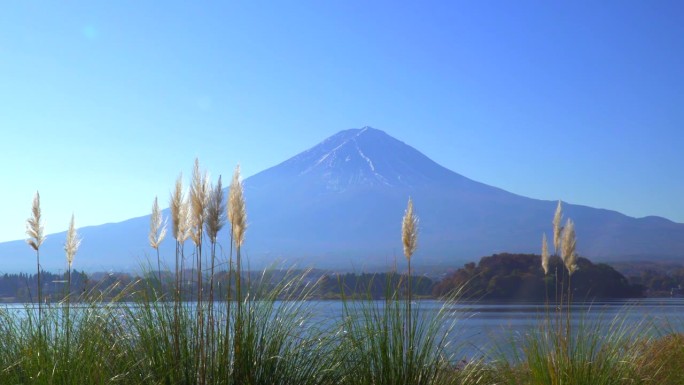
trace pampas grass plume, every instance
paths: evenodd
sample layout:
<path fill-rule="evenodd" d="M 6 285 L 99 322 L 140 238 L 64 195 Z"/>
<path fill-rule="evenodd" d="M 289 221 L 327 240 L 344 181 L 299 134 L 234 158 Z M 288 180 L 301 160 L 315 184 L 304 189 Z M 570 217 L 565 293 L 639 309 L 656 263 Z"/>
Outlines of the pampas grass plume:
<path fill-rule="evenodd" d="M 64 246 L 67 261 L 69 268 L 71 268 L 75 255 L 81 243 L 81 239 L 78 237 L 75 225 L 74 215 L 72 213 L 70 224 L 67 232 L 65 245 Z"/>
<path fill-rule="evenodd" d="M 197 245 L 201 243 L 202 231 L 206 215 L 206 209 L 209 192 L 208 174 L 206 172 L 202 173 L 199 165 L 199 161 L 196 157 L 192 177 L 192 182 L 190 190 L 190 202 L 191 232 L 190 236 L 195 244 Z"/>
<path fill-rule="evenodd" d="M 45 240 L 44 231 L 44 224 L 42 223 L 40 201 L 40 197 L 39 192 L 36 192 L 32 205 L 32 216 L 26 220 L 26 233 L 29 238 L 26 241 L 30 247 L 37 251 Z"/>
<path fill-rule="evenodd" d="M 208 235 L 211 242 L 216 242 L 218 232 L 222 229 L 225 224 L 225 210 L 226 210 L 222 188 L 222 178 L 219 176 L 217 183 L 210 191 L 210 196 L 208 200 L 206 220 L 205 227 Z"/>
<path fill-rule="evenodd" d="M 410 260 L 417 247 L 418 218 L 415 215 L 413 211 L 413 206 L 412 199 L 409 197 L 408 203 L 402 223 L 402 237 L 404 253 L 408 261 Z"/>
<path fill-rule="evenodd" d="M 576 238 L 574 222 L 570 219 L 568 219 L 565 226 L 563 230 L 562 239 L 562 258 L 565 265 L 569 273 L 572 274 L 577 268 L 577 254 L 575 253 L 576 245 Z"/>
<path fill-rule="evenodd" d="M 560 251 L 560 247 L 562 227 L 561 228 L 562 216 L 562 203 L 559 199 L 557 206 L 554 216 L 553 221 L 553 232 L 554 237 L 553 240 L 554 248 L 556 255 Z"/>
<path fill-rule="evenodd" d="M 230 185 L 229 194 L 228 210 L 227 214 L 231 224 L 234 241 L 237 247 L 240 247 L 244 239 L 244 235 L 247 226 L 246 221 L 246 209 L 242 183 L 240 179 L 240 166 L 237 165 Z"/>
<path fill-rule="evenodd" d="M 541 264 L 545 275 L 548 274 L 549 264 L 549 254 L 547 240 L 546 234 L 545 233 L 543 234 L 542 243 Z"/>
<path fill-rule="evenodd" d="M 164 220 L 158 204 L 158 200 L 156 196 L 153 204 L 150 222 L 149 243 L 152 248 L 157 249 L 165 237 L 166 233 L 166 221 Z"/>
<path fill-rule="evenodd" d="M 182 174 L 180 174 L 177 179 L 175 185 L 170 201 L 170 207 L 172 222 L 172 236 L 179 242 L 183 242 L 188 238 L 188 206 L 183 189 Z"/>

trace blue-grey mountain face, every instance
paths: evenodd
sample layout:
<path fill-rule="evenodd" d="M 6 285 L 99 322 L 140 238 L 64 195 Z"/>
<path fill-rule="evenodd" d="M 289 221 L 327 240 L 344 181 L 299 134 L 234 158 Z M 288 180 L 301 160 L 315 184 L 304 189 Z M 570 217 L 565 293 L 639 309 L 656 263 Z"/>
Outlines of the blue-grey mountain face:
<path fill-rule="evenodd" d="M 413 148 L 379 130 L 365 128 L 342 131 L 310 149 L 280 164 L 246 179 L 245 186 L 249 224 L 244 249 L 253 267 L 260 267 L 278 259 L 325 268 L 384 268 L 398 262 L 403 263 L 401 240 L 401 220 L 409 195 L 413 198 L 416 212 L 420 219 L 419 247 L 415 257 L 415 266 L 452 266 L 497 252 L 539 252 L 542 232 L 549 234 L 556 202 L 530 199 L 470 180 L 437 164 Z M 566 204 L 563 211 L 576 222 L 579 253 L 593 259 L 623 258 L 684 258 L 684 226 L 659 217 L 632 218 L 613 211 Z M 139 268 L 139 261 L 155 255 L 147 244 L 148 216 L 122 222 L 81 229 L 83 245 L 76 258 L 75 267 L 88 269 Z M 0 244 L 0 264 L 2 270 L 32 270 L 35 256 L 23 241 Z M 62 247 L 64 234 L 50 235 L 41 253 L 44 267 L 53 270 L 64 266 Z M 173 241 L 168 239 L 161 249 L 170 266 L 173 259 Z M 229 239 L 226 229 L 220 241 L 228 251 Z"/>

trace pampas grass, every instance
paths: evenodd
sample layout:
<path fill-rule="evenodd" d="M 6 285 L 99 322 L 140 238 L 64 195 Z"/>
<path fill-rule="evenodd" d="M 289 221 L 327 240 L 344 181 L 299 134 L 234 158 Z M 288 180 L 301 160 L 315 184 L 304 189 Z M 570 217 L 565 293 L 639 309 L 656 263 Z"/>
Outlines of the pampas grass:
<path fill-rule="evenodd" d="M 560 251 L 560 247 L 562 227 L 561 228 L 562 216 L 562 203 L 559 199 L 552 223 L 553 225 L 553 239 L 554 249 L 556 256 Z"/>
<path fill-rule="evenodd" d="M 71 270 L 74 259 L 82 240 L 78 235 L 76 230 L 75 225 L 74 215 L 72 214 L 70 222 L 66 236 L 66 241 L 64 245 L 64 249 L 67 263 L 68 267 L 67 296 L 67 300 L 68 302 L 71 290 Z"/>
<path fill-rule="evenodd" d="M 40 197 L 38 190 L 33 198 L 32 207 L 32 215 L 26 220 L 26 233 L 29 238 L 26 241 L 31 248 L 35 250 L 36 254 L 37 278 L 38 315 L 39 321 L 41 320 L 42 306 L 42 295 L 41 278 L 40 251 L 40 247 L 45 240 L 44 227 L 41 214 Z"/>
<path fill-rule="evenodd" d="M 564 226 L 562 238 L 562 253 L 561 257 L 569 274 L 572 275 L 577 269 L 577 255 L 575 251 L 576 249 L 576 239 L 574 222 L 570 219 L 568 219 L 565 226 Z"/>
<path fill-rule="evenodd" d="M 153 203 L 150 219 L 150 231 L 148 237 L 149 243 L 152 248 L 158 250 L 161 243 L 164 239 L 166 235 L 166 220 L 164 219 L 158 204 L 158 199 L 159 198 L 155 197 Z"/>
<path fill-rule="evenodd" d="M 400 384 L 433 385 L 479 383 L 478 363 L 474 361 L 459 369 L 455 366 L 461 346 L 453 341 L 458 319 L 450 313 L 451 305 L 457 300 L 458 291 L 444 301 L 438 309 L 430 308 L 428 304 L 423 307 L 420 302 L 409 312 L 406 302 L 399 299 L 401 282 L 398 287 L 386 286 L 385 300 L 373 300 L 369 293 L 367 299 L 355 300 L 343 299 L 342 345 L 337 353 L 342 364 L 339 384 L 348 385 L 391 385 Z"/>
<path fill-rule="evenodd" d="M 162 288 L 161 265 L 160 258 L 159 247 L 166 234 L 166 224 L 158 204 L 158 198 L 155 196 L 151 212 L 150 221 L 150 229 L 148 237 L 149 243 L 152 248 L 155 249 L 157 257 L 157 266 L 160 291 Z"/>
<path fill-rule="evenodd" d="M 80 297 L 71 294 L 71 268 L 80 243 L 72 214 L 65 246 L 69 278 L 64 301 L 38 310 L 28 305 L 23 312 L 0 308 L 0 384 L 49 384 L 224 385 L 250 384 L 354 385 L 411 384 L 426 385 L 549 384 L 554 385 L 681 384 L 682 375 L 678 371 L 683 344 L 680 335 L 652 340 L 649 324 L 626 324 L 627 317 L 599 323 L 582 320 L 571 329 L 571 277 L 577 266 L 575 226 L 570 219 L 561 227 L 562 212 L 560 200 L 554 218 L 554 246 L 565 263 L 558 269 L 567 271 L 567 294 L 561 294 L 561 306 L 550 308 L 547 300 L 546 321 L 515 341 L 515 357 L 493 362 L 473 361 L 456 364 L 460 351 L 453 336 L 457 323 L 450 307 L 458 298 L 447 298 L 437 311 L 427 302 L 413 302 L 411 287 L 412 264 L 418 244 L 418 219 L 410 197 L 402 221 L 402 244 L 409 271 L 398 283 L 388 279 L 384 301 L 343 299 L 341 318 L 316 317 L 311 302 L 319 284 L 305 273 L 272 274 L 271 270 L 243 281 L 242 254 L 247 226 L 247 212 L 239 165 L 234 171 L 226 206 L 220 177 L 213 186 L 196 159 L 189 192 L 185 195 L 181 174 L 170 195 L 171 231 L 176 243 L 176 274 L 174 303 L 156 293 L 154 276 L 131 283 L 117 295 L 108 295 L 119 288 L 95 288 Z M 31 217 L 27 222 L 28 245 L 36 251 L 37 267 L 40 274 L 39 249 L 44 240 L 39 196 L 36 192 Z M 150 224 L 150 245 L 157 250 L 157 268 L 161 275 L 159 248 L 165 228 L 156 197 Z M 192 287 L 183 294 L 184 244 L 190 238 L 195 246 L 194 260 L 190 268 L 197 281 L 186 282 Z M 220 234 L 228 217 L 231 249 L 226 271 L 221 271 Z M 549 274 L 549 247 L 545 233 L 542 238 L 542 269 Z M 203 239 L 211 243 L 211 269 L 203 268 Z M 214 286 L 217 281 L 221 290 L 227 280 L 226 295 L 214 301 Z M 204 279 L 209 282 L 208 303 L 204 294 Z M 233 246 L 236 252 L 236 267 L 232 263 Z"/>
<path fill-rule="evenodd" d="M 73 263 L 75 255 L 81 243 L 81 239 L 78 237 L 75 225 L 74 215 L 72 214 L 70 222 L 66 236 L 66 240 L 64 248 L 69 269 L 70 269 Z"/>
<path fill-rule="evenodd" d="M 170 198 L 170 209 L 172 224 L 172 235 L 175 240 L 175 276 L 174 299 L 173 326 L 171 333 L 173 340 L 173 362 L 180 362 L 181 358 L 181 318 L 184 278 L 183 280 L 184 260 L 184 245 L 189 236 L 190 219 L 189 216 L 189 204 L 183 189 L 182 172 L 176 180 L 173 191 Z"/>
<path fill-rule="evenodd" d="M 203 237 L 203 228 L 206 217 L 206 210 L 210 191 L 209 178 L 207 172 L 202 172 L 199 164 L 199 160 L 195 159 L 190 190 L 190 198 L 191 238 L 200 251 Z"/>
<path fill-rule="evenodd" d="M 558 250 L 566 272 L 563 285 L 567 285 L 567 293 L 561 290 L 560 304 L 553 304 L 555 311 L 551 311 L 547 302 L 544 320 L 513 344 L 516 355 L 512 361 L 502 360 L 507 363 L 499 368 L 499 375 L 503 378 L 502 382 L 519 384 L 582 385 L 599 385 L 638 384 L 645 383 L 646 379 L 639 374 L 637 363 L 641 360 L 641 350 L 633 343 L 644 338 L 648 339 L 652 331 L 651 325 L 642 321 L 636 325 L 626 324 L 628 308 L 624 312 L 608 322 L 601 319 L 592 322 L 581 317 L 578 324 L 573 325 L 572 310 L 572 275 L 577 269 L 577 261 L 575 223 L 567 218 L 566 225 L 559 227 L 562 216 L 560 200 L 554 216 L 554 247 Z M 542 269 L 548 274 L 549 253 L 545 233 L 542 239 Z"/>
<path fill-rule="evenodd" d="M 201 171 L 198 159 L 195 159 L 190 190 L 190 209 L 191 227 L 190 225 L 191 238 L 195 245 L 195 252 L 197 276 L 197 320 L 198 324 L 197 333 L 197 338 L 199 354 L 197 354 L 198 364 L 198 384 L 203 385 L 206 380 L 206 367 L 204 319 L 203 290 L 203 273 L 202 266 L 203 260 L 202 249 L 204 234 L 203 229 L 206 218 L 206 211 L 208 200 L 210 187 L 208 173 Z"/>
<path fill-rule="evenodd" d="M 67 274 L 68 274 L 67 282 L 66 303 L 66 307 L 64 311 L 65 317 L 64 325 L 65 323 L 66 343 L 66 348 L 67 352 L 70 351 L 71 340 L 70 336 L 71 330 L 71 319 L 70 314 L 71 308 L 70 304 L 71 300 L 71 270 L 75 255 L 81 243 L 81 239 L 78 237 L 75 225 L 74 215 L 72 214 L 66 237 L 66 241 L 64 247 L 68 268 Z"/>
<path fill-rule="evenodd" d="M 200 191 L 197 180 L 204 184 L 204 178 L 193 178 L 195 188 L 191 188 L 190 202 L 203 202 L 204 234 L 212 245 L 212 265 L 217 256 L 218 233 L 222 230 L 226 214 L 230 215 L 233 239 L 236 247 L 238 266 L 236 272 L 236 301 L 229 293 L 224 301 L 213 302 L 211 287 L 208 304 L 203 301 L 202 289 L 198 288 L 197 297 L 188 302 L 177 304 L 172 308 L 155 297 L 144 297 L 150 291 L 137 289 L 140 300 L 137 306 L 127 306 L 124 321 L 132 331 L 128 335 L 132 340 L 125 345 L 131 347 L 129 354 L 142 363 L 140 375 L 148 384 L 333 384 L 338 373 L 325 368 L 334 366 L 332 354 L 322 354 L 324 350 L 329 353 L 332 339 L 317 331 L 307 309 L 309 297 L 317 285 L 310 282 L 306 275 L 288 275 L 277 283 L 265 272 L 257 283 L 244 285 L 240 282 L 241 275 L 240 250 L 244 241 L 246 225 L 246 210 L 238 168 L 231 184 L 229 208 L 224 208 L 221 179 L 213 186 L 207 199 L 199 199 L 191 191 Z M 173 222 L 182 222 L 182 185 L 178 181 L 171 200 Z M 193 269 L 201 270 L 201 241 L 196 243 L 197 257 Z M 213 289 L 215 270 L 208 270 L 210 284 Z M 228 279 L 234 273 L 229 263 Z M 194 227 L 195 235 L 200 230 Z"/>
<path fill-rule="evenodd" d="M 231 224 L 233 241 L 238 249 L 244 241 L 244 236 L 247 226 L 246 206 L 243 191 L 242 182 L 240 178 L 240 168 L 238 164 L 236 168 L 230 185 L 229 196 L 228 216 Z"/>
<path fill-rule="evenodd" d="M 643 321 L 636 325 L 626 324 L 628 307 L 625 312 L 607 320 L 601 318 L 592 321 L 581 317 L 575 328 L 575 333 L 567 340 L 557 338 L 565 333 L 565 329 L 557 329 L 554 323 L 540 323 L 540 327 L 531 329 L 514 342 L 516 356 L 508 361 L 508 366 L 500 368 L 501 383 L 520 384 L 577 385 L 598 385 L 661 384 L 654 382 L 649 382 L 647 377 L 639 373 L 640 368 L 638 363 L 643 360 L 643 350 L 633 342 L 641 340 L 652 331 L 651 325 Z"/>
<path fill-rule="evenodd" d="M 189 221 L 188 210 L 188 206 L 183 188 L 182 173 L 178 177 L 174 186 L 174 190 L 170 199 L 170 209 L 172 221 L 172 234 L 173 238 L 182 243 L 188 239 Z"/>
<path fill-rule="evenodd" d="M 211 356 L 215 355 L 217 350 L 216 343 L 214 323 L 214 312 L 215 268 L 217 256 L 216 253 L 218 235 L 219 231 L 223 228 L 226 221 L 225 216 L 226 216 L 222 180 L 220 175 L 217 182 L 210 190 L 206 212 L 205 230 L 210 242 L 211 252 L 211 261 L 209 283 L 208 315 L 207 346 Z M 212 358 L 210 362 L 212 364 L 216 361 Z"/>
<path fill-rule="evenodd" d="M 406 314 L 406 333 L 411 333 L 412 327 L 412 316 L 411 308 L 412 304 L 411 281 L 411 259 L 417 247 L 418 225 L 418 219 L 414 213 L 412 199 L 409 197 L 406 210 L 402 222 L 402 239 L 404 254 L 407 260 L 408 267 L 407 282 L 407 296 L 406 303 L 407 307 Z M 414 342 L 411 338 L 407 338 L 409 353 L 413 348 L 412 344 Z"/>
<path fill-rule="evenodd" d="M 547 275 L 549 270 L 549 258 L 550 258 L 549 254 L 547 240 L 546 235 L 544 232 L 542 239 L 541 265 L 545 275 Z"/>
<path fill-rule="evenodd" d="M 406 210 L 402 222 L 402 238 L 404 253 L 405 256 L 409 262 L 417 247 L 417 241 L 418 227 L 417 229 L 418 220 L 413 211 L 413 203 L 411 198 L 409 198 Z"/>
<path fill-rule="evenodd" d="M 405 301 L 401 301 L 403 282 L 399 282 L 396 287 L 392 287 L 392 279 L 386 279 L 385 301 L 374 301 L 369 293 L 368 298 L 358 301 L 351 301 L 343 297 L 344 310 L 342 327 L 344 331 L 341 347 L 338 352 L 342 366 L 342 375 L 338 383 L 352 385 L 362 384 L 375 385 L 414 384 L 418 385 L 476 383 L 478 377 L 473 369 L 475 365 L 457 370 L 454 365 L 454 359 L 458 351 L 458 346 L 450 346 L 457 319 L 449 314 L 448 309 L 455 300 L 458 290 L 452 297 L 445 300 L 442 307 L 434 313 L 432 309 L 413 308 L 410 287 L 410 263 L 417 246 L 418 220 L 414 212 L 413 201 L 409 199 L 402 223 L 402 241 L 409 266 L 409 273 L 406 284 L 408 289 Z"/>
<path fill-rule="evenodd" d="M 238 304 L 235 315 L 235 329 L 236 337 L 233 342 L 233 353 L 237 360 L 244 360 L 246 353 L 243 339 L 239 338 L 244 331 L 245 325 L 247 321 L 243 307 L 240 305 L 243 300 L 241 276 L 242 269 L 241 250 L 247 225 L 246 222 L 246 207 L 243 192 L 242 182 L 240 178 L 240 168 L 238 164 L 235 169 L 229 190 L 229 195 L 228 210 L 227 214 L 231 225 L 232 235 L 232 241 L 235 245 L 236 253 L 236 299 Z M 249 370 L 241 365 L 238 365 L 233 373 L 234 380 L 238 381 L 249 377 Z"/>
<path fill-rule="evenodd" d="M 205 227 L 206 232 L 209 239 L 212 243 L 216 242 L 218 234 L 225 224 L 226 209 L 224 199 L 221 176 L 219 177 L 216 185 L 211 187 L 207 207 Z"/>
<path fill-rule="evenodd" d="M 32 204 L 32 216 L 26 220 L 26 233 L 29 238 L 26 241 L 29 245 L 32 248 L 37 252 L 45 239 L 44 232 L 44 226 L 41 215 L 40 196 L 39 192 L 36 192 Z"/>

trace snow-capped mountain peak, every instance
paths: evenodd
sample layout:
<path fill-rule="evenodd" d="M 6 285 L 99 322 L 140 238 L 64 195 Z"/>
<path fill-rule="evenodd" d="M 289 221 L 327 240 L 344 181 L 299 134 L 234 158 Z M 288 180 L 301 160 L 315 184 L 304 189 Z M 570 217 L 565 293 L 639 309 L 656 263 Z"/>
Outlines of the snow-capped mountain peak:
<path fill-rule="evenodd" d="M 262 173 L 266 176 L 272 174 L 276 168 L 281 176 L 285 174 L 294 183 L 307 183 L 316 184 L 328 191 L 345 191 L 351 188 L 362 188 L 382 186 L 389 187 L 409 187 L 423 184 L 427 182 L 441 180 L 445 177 L 459 176 L 435 163 L 410 146 L 390 136 L 383 131 L 368 126 L 358 129 L 344 130 L 328 138 L 317 145 L 282 163 Z"/>

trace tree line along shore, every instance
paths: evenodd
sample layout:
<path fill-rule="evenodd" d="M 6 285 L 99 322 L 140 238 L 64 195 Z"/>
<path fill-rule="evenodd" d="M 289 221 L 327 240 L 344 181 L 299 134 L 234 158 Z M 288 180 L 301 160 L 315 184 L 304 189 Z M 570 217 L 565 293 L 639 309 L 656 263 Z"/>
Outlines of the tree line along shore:
<path fill-rule="evenodd" d="M 480 258 L 479 263 L 472 262 L 443 274 L 439 277 L 424 275 L 412 277 L 414 294 L 419 298 L 439 299 L 459 289 L 461 298 L 468 300 L 516 301 L 542 301 L 548 298 L 556 298 L 556 280 L 562 281 L 564 272 L 560 258 L 550 257 L 550 271 L 557 274 L 545 274 L 540 267 L 540 255 L 502 253 Z M 573 278 L 576 282 L 574 298 L 578 300 L 681 296 L 684 283 L 684 266 L 653 263 L 625 262 L 620 265 L 621 270 L 629 272 L 627 276 L 605 263 L 593 263 L 588 259 L 579 257 L 578 270 Z M 316 281 L 318 285 L 314 299 L 339 299 L 343 296 L 363 298 L 382 298 L 388 285 L 394 287 L 405 281 L 405 275 L 397 272 L 374 273 L 334 272 L 319 270 L 306 271 L 309 281 Z M 151 271 L 145 275 L 120 272 L 91 273 L 73 270 L 71 295 L 99 290 L 112 298 L 118 298 L 123 288 L 138 284 L 146 280 L 156 281 L 156 285 L 163 290 L 171 290 L 173 275 L 170 271 Z M 0 274 L 0 301 L 7 303 L 23 303 L 36 301 L 37 281 L 35 274 L 20 273 L 12 274 Z M 66 296 L 66 275 L 43 271 L 41 287 L 47 301 L 59 301 Z M 226 290 L 229 280 L 234 289 L 235 279 L 230 279 L 228 272 L 218 271 L 214 283 L 216 290 Z M 261 271 L 242 273 L 247 276 L 243 282 L 257 281 Z M 286 274 L 286 270 L 272 270 L 273 285 Z M 192 278 L 184 283 L 190 293 L 197 289 L 196 282 Z M 187 271 L 186 277 L 195 277 L 197 272 Z M 208 281 L 202 285 L 207 290 Z M 163 282 L 159 286 L 159 276 Z"/>

